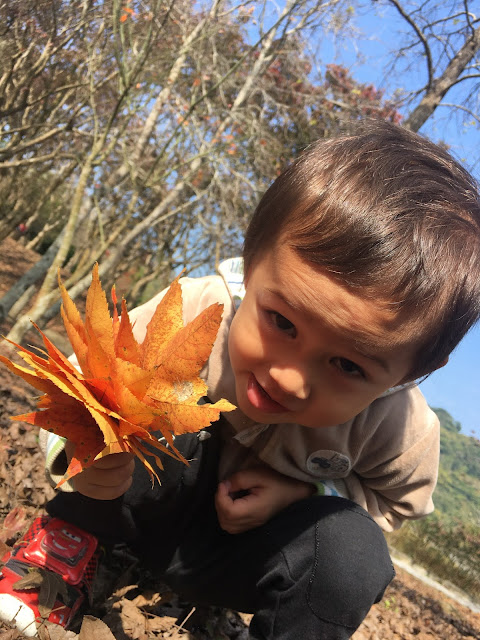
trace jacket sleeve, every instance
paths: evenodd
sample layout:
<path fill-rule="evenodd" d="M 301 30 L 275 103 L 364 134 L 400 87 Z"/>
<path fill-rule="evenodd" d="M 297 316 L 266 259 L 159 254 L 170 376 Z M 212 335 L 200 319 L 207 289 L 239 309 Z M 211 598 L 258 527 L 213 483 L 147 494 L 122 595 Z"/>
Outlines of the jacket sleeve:
<path fill-rule="evenodd" d="M 365 508 L 385 531 L 391 531 L 400 527 L 404 520 L 421 518 L 434 510 L 432 498 L 438 476 L 440 431 L 438 418 L 429 407 L 417 387 L 395 393 L 375 402 L 363 418 L 378 425 L 366 440 L 352 472 L 345 480 L 350 498 Z"/>
<path fill-rule="evenodd" d="M 67 458 L 65 454 L 65 439 L 55 434 L 48 432 L 40 428 L 39 438 L 39 442 L 41 450 L 45 457 L 45 471 L 46 477 L 51 486 L 55 488 L 57 484 L 63 477 L 68 467 Z M 59 490 L 66 492 L 74 492 L 73 484 L 69 481 L 64 483 Z"/>

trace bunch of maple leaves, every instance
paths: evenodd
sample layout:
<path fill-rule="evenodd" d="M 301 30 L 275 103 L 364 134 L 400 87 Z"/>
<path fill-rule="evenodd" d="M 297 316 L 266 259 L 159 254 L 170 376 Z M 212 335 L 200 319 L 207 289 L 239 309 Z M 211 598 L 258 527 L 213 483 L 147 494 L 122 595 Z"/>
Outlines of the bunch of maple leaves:
<path fill-rule="evenodd" d="M 223 398 L 216 403 L 197 404 L 208 393 L 206 384 L 199 375 L 211 352 L 221 320 L 223 305 L 214 303 L 187 325 L 183 325 L 181 285 L 178 278 L 171 284 L 148 325 L 145 339 L 141 344 L 135 339 L 125 300 L 121 301 L 121 316 L 117 311 L 117 297 L 112 287 L 113 318 L 95 264 L 92 275 L 92 283 L 87 293 L 85 322 L 63 285 L 59 283 L 63 303 L 61 311 L 66 331 L 78 364 L 78 368 L 64 356 L 36 325 L 47 351 L 38 349 L 39 355 L 15 343 L 21 357 L 30 368 L 23 367 L 0 355 L 0 360 L 13 372 L 42 393 L 37 402 L 37 411 L 12 417 L 54 433 L 75 443 L 73 455 L 65 475 L 57 486 L 61 485 L 105 455 L 121 452 L 132 452 L 140 458 L 152 478 L 160 479 L 147 457 L 153 457 L 161 470 L 163 466 L 156 451 L 161 451 L 183 462 L 188 463 L 174 445 L 174 435 L 202 430 L 220 417 L 220 412 L 233 410 L 235 406 Z"/>

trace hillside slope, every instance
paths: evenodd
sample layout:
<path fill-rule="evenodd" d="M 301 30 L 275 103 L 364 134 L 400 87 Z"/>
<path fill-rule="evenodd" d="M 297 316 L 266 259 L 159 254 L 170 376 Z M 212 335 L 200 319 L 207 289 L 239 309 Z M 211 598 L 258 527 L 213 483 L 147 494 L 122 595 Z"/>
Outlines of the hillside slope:
<path fill-rule="evenodd" d="M 444 409 L 436 408 L 434 410 L 439 418 L 441 426 L 441 457 L 439 477 L 437 487 L 434 494 L 434 501 L 437 512 L 450 521 L 457 521 L 475 523 L 480 527 L 480 440 L 460 433 L 461 425 Z"/>

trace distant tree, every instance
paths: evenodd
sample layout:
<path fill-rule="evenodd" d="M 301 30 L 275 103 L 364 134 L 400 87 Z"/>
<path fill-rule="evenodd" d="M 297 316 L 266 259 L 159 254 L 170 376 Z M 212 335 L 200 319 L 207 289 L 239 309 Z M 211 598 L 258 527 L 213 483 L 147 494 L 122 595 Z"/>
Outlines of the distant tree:
<path fill-rule="evenodd" d="M 478 126 L 480 122 L 479 86 L 480 74 L 480 16 L 478 12 L 478 2 L 470 0 L 429 0 L 419 3 L 409 0 L 375 0 L 375 5 L 380 11 L 392 6 L 406 28 L 394 41 L 395 46 L 387 72 L 392 77 L 398 77 L 399 72 L 407 70 L 420 77 L 418 84 L 402 91 L 402 103 L 408 114 L 403 123 L 408 128 L 418 132 L 440 106 L 460 114 Z"/>
<path fill-rule="evenodd" d="M 438 417 L 443 428 L 449 431 L 452 431 L 456 433 L 460 433 L 461 429 L 461 422 L 455 421 L 453 417 L 445 410 L 441 408 L 433 408 Z"/>
<path fill-rule="evenodd" d="M 29 243 L 45 251 L 50 243 L 57 243 L 43 266 L 33 306 L 17 318 L 8 336 L 18 342 L 30 325 L 30 318 L 42 324 L 58 310 L 57 270 L 64 267 L 69 292 L 74 298 L 86 289 L 93 262 L 99 261 L 101 275 L 106 285 L 122 277 L 126 294 L 140 298 L 146 286 L 169 282 L 172 270 L 213 267 L 224 257 L 238 252 L 246 224 L 260 195 L 294 155 L 316 138 L 327 137 L 364 116 L 400 121 L 398 106 L 372 85 L 357 83 L 348 69 L 332 64 L 319 68 L 307 45 L 332 25 L 345 24 L 351 12 L 344 0 L 289 0 L 279 8 L 267 1 L 261 11 L 254 2 L 211 0 L 203 5 L 181 0 L 136 2 L 67 0 L 0 4 L 0 19 L 4 25 L 0 51 L 6 61 L 0 76 L 0 107 L 3 111 L 0 144 L 0 238 L 18 232 L 19 224 L 27 231 L 42 222 L 41 230 Z M 461 24 L 442 55 L 436 50 L 435 38 L 421 37 L 418 12 L 410 6 L 406 22 L 431 59 L 429 82 L 412 97 L 413 114 L 425 96 L 440 89 L 434 78 L 445 76 L 444 60 L 457 60 L 457 80 L 472 81 L 467 71 L 476 59 L 459 55 L 468 39 L 475 44 L 476 20 L 466 9 L 457 13 Z M 17 315 L 27 299 L 22 281 L 0 303 L 0 316 L 13 307 Z M 454 28 L 449 16 L 432 22 L 429 29 Z M 405 44 L 404 56 L 418 47 L 415 42 Z M 404 124 L 413 128 L 417 126 L 408 115 Z M 400 11 L 399 0 L 387 0 Z"/>
<path fill-rule="evenodd" d="M 123 273 L 131 275 L 123 280 L 137 297 L 151 280 L 169 280 L 171 270 L 183 265 L 194 268 L 238 251 L 247 220 L 261 193 L 296 152 L 315 138 L 328 135 L 340 124 L 340 110 L 332 103 L 340 89 L 324 77 L 314 78 L 305 48 L 306 33 L 319 28 L 342 7 L 340 2 L 290 0 L 268 25 L 257 24 L 258 41 L 249 42 L 247 28 L 254 18 L 251 6 L 217 0 L 200 9 L 187 2 L 128 4 L 128 11 L 117 1 L 89 5 L 81 28 L 82 36 L 64 51 L 74 69 L 77 56 L 82 82 L 62 103 L 61 116 L 70 113 L 70 125 L 62 128 L 60 146 L 52 151 L 38 140 L 34 158 L 45 158 L 44 173 L 32 183 L 40 195 L 29 210 L 31 222 L 42 216 L 51 236 L 62 238 L 32 307 L 18 319 L 8 336 L 18 342 L 30 325 L 30 318 L 40 323 L 55 311 L 57 269 L 64 264 L 69 272 L 66 284 L 74 298 L 87 287 L 92 263 L 99 259 L 102 277 L 112 281 Z M 0 160 L 0 171 L 18 170 L 18 180 L 27 179 L 31 153 L 11 137 L 8 122 L 3 140 L 8 149 Z M 345 71 L 354 100 L 349 100 L 342 89 L 347 117 L 359 117 L 363 103 L 377 109 L 382 99 L 378 94 L 363 96 Z M 64 204 L 60 209 L 53 206 L 57 182 L 61 184 Z M 74 11 L 58 1 L 57 21 Z M 56 56 L 44 67 L 55 78 Z M 17 298 L 10 291 L 8 297 L 9 305 Z M 21 45 L 13 38 L 12 47 Z"/>

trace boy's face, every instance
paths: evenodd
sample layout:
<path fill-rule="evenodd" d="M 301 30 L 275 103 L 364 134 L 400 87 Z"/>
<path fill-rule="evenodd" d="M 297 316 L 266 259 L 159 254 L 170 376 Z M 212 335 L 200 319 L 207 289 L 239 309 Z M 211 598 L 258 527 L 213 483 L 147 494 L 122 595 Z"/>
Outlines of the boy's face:
<path fill-rule="evenodd" d="M 229 352 L 236 383 L 237 405 L 249 417 L 259 423 L 296 423 L 310 427 L 324 427 L 343 423 L 355 416 L 388 389 L 403 381 L 411 368 L 415 352 L 412 341 L 392 305 L 388 307 L 388 301 L 370 300 L 344 287 L 316 266 L 302 260 L 292 249 L 284 245 L 268 251 L 264 258 L 254 264 L 247 277 L 245 297 L 233 320 L 229 336 Z"/>

